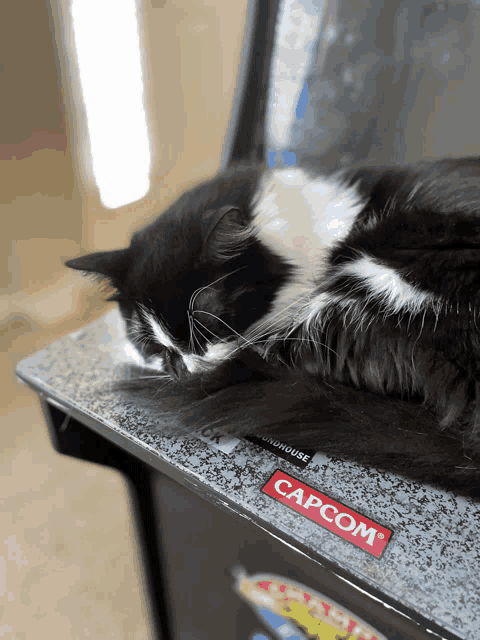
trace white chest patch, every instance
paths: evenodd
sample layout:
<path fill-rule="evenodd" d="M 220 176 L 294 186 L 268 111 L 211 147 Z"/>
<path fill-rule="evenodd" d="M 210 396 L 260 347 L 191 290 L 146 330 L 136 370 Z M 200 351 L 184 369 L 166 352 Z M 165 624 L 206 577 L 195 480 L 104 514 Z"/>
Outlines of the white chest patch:
<path fill-rule="evenodd" d="M 272 311 L 261 322 L 250 328 L 249 334 L 257 335 L 265 326 L 284 324 L 286 316 L 291 316 L 303 307 L 314 291 L 316 282 L 321 282 L 328 254 L 333 245 L 347 236 L 363 204 L 356 188 L 343 185 L 330 177 L 312 177 L 304 169 L 294 168 L 270 171 L 262 182 L 254 204 L 254 227 L 257 238 L 297 268 L 294 277 L 278 292 Z"/>
<path fill-rule="evenodd" d="M 142 307 L 141 312 L 145 321 L 146 321 L 149 327 L 151 336 L 158 345 L 174 350 L 178 350 L 169 334 L 157 317 L 146 309 Z"/>
<path fill-rule="evenodd" d="M 293 168 L 273 171 L 267 174 L 262 182 L 254 207 L 255 214 L 254 225 L 258 237 L 270 247 L 304 272 L 315 276 L 314 272 L 321 264 L 326 251 L 337 241 L 347 236 L 356 217 L 362 208 L 362 202 L 355 188 L 342 185 L 329 177 L 313 178 L 303 169 Z"/>

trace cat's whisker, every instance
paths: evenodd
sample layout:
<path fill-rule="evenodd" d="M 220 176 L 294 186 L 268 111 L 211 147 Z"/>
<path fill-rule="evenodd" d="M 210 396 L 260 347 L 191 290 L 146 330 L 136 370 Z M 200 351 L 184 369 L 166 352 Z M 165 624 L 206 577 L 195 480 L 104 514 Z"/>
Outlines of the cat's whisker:
<path fill-rule="evenodd" d="M 198 319 L 194 319 L 195 325 L 199 325 L 204 329 L 207 331 L 215 338 L 220 342 L 223 342 L 224 340 L 218 336 L 212 331 L 207 327 L 201 323 Z M 200 331 L 199 331 L 197 327 L 197 330 L 208 343 L 212 345 L 211 340 L 208 340 L 204 334 Z"/>
<path fill-rule="evenodd" d="M 153 397 L 155 399 L 159 393 L 165 389 L 167 387 L 172 385 L 172 381 L 170 380 L 171 381 L 167 382 L 159 387 L 155 393 Z"/>
<path fill-rule="evenodd" d="M 190 299 L 188 308 L 189 312 L 193 313 L 193 306 L 198 295 L 205 290 L 212 287 L 212 286 L 231 275 L 241 270 L 246 268 L 246 264 L 245 266 L 239 268 L 218 278 L 218 279 L 207 285 L 199 288 L 193 293 Z"/>
<path fill-rule="evenodd" d="M 257 325 L 252 335 L 252 339 L 255 339 L 255 333 L 262 330 L 264 328 L 268 328 L 269 331 L 273 331 L 275 329 L 275 325 L 274 320 L 280 316 L 280 320 L 284 320 L 285 312 L 287 311 L 293 306 L 298 305 L 303 303 L 303 299 L 306 298 L 308 299 L 304 302 L 308 302 L 311 298 L 311 293 L 306 293 L 301 296 L 285 307 L 284 307 L 272 316 L 268 316 L 265 321 Z M 279 323 L 280 328 L 283 323 Z M 249 335 L 249 339 L 251 339 Z"/>
<path fill-rule="evenodd" d="M 196 334 L 199 333 L 209 346 L 212 342 L 197 328 L 198 321 L 194 318 L 192 313 L 189 310 L 188 313 L 190 333 L 190 340 L 189 347 L 192 352 L 197 356 L 197 346 L 198 344 L 199 354 L 200 355 L 205 352 L 205 349 L 202 345 Z"/>
<path fill-rule="evenodd" d="M 132 324 L 129 328 L 130 333 L 134 335 L 140 335 L 142 336 L 147 334 L 146 330 L 142 325 L 138 324 Z"/>
<path fill-rule="evenodd" d="M 415 349 L 417 343 L 420 338 L 423 331 L 425 321 L 425 317 L 427 310 L 428 309 L 425 309 L 423 314 L 421 326 L 419 334 L 416 339 L 413 345 L 412 350 L 412 354 Z"/>
<path fill-rule="evenodd" d="M 312 338 L 305 337 L 303 338 L 287 338 L 289 337 L 281 339 L 284 341 L 293 341 L 308 342 L 325 348 L 334 353 L 338 358 L 338 353 L 332 348 L 327 345 L 327 344 Z M 259 344 L 263 342 L 269 342 L 269 338 L 264 340 L 260 340 L 255 344 Z"/>
<path fill-rule="evenodd" d="M 207 311 L 201 310 L 196 310 L 192 313 L 202 313 L 208 315 L 212 317 L 226 326 L 230 331 L 241 339 L 245 340 L 245 338 L 231 327 L 223 320 L 219 317 Z"/>
<path fill-rule="evenodd" d="M 188 313 L 193 313 L 193 307 L 196 299 L 199 294 L 211 285 L 206 285 L 208 286 L 201 287 L 195 290 L 190 299 L 188 309 Z"/>
<path fill-rule="evenodd" d="M 190 333 L 190 340 L 189 347 L 193 352 L 195 351 L 194 342 L 193 342 L 195 337 L 194 334 L 195 329 L 194 324 L 195 319 L 194 319 L 193 315 L 195 311 L 193 309 L 196 299 L 200 293 L 216 284 L 218 282 L 239 270 L 238 268 L 236 271 L 224 275 L 218 278 L 218 279 L 207 285 L 199 288 L 195 290 L 190 299 L 188 308 L 187 313 L 189 321 Z M 196 340 L 201 349 L 201 345 L 198 339 Z"/>
<path fill-rule="evenodd" d="M 237 332 L 224 321 L 217 316 L 209 312 L 201 310 L 197 310 L 193 313 L 204 313 L 214 318 L 222 323 L 235 335 L 241 340 L 243 341 L 243 344 L 234 349 L 229 355 L 231 357 L 235 353 L 243 349 L 247 346 L 254 346 L 255 343 L 248 339 L 243 336 Z M 208 331 L 214 335 L 210 330 L 205 327 Z M 196 322 L 200 322 L 196 319 L 195 320 Z"/>
<path fill-rule="evenodd" d="M 195 324 L 193 324 L 193 335 L 194 339 L 198 345 L 199 349 L 200 349 L 200 353 L 205 352 L 205 350 L 202 346 L 198 338 L 195 333 L 195 331 L 196 331 L 205 338 L 201 332 L 195 326 Z"/>
<path fill-rule="evenodd" d="M 138 337 L 133 338 L 132 341 L 134 345 L 138 345 L 140 348 L 140 350 L 144 349 L 150 344 L 152 340 L 150 336 L 146 336 L 140 337 L 136 336 Z"/>
<path fill-rule="evenodd" d="M 133 378 L 130 378 L 131 381 L 142 380 L 164 380 L 168 382 L 171 381 L 170 375 L 169 377 L 168 374 L 162 374 L 164 375 L 158 374 L 160 375 L 144 376 L 137 376 Z"/>
<path fill-rule="evenodd" d="M 187 314 L 189 325 L 189 349 L 193 352 L 195 352 L 194 341 L 194 327 L 193 318 L 191 313 L 188 309 Z"/>
<path fill-rule="evenodd" d="M 268 323 L 263 323 L 254 329 L 256 330 L 250 333 L 247 331 L 246 336 L 242 336 L 245 346 L 252 346 L 263 340 L 264 336 L 268 336 L 268 340 L 264 341 L 267 342 L 272 341 L 272 343 L 277 342 L 281 335 L 276 329 L 275 325 L 266 324 Z M 285 335 L 287 336 L 295 330 L 299 326 L 295 324 L 285 330 Z M 277 329 L 281 329 L 281 325 L 278 325 Z"/>
<path fill-rule="evenodd" d="M 286 337 L 282 338 L 282 341 L 294 341 L 311 343 L 324 348 L 333 353 L 338 357 L 339 357 L 338 353 L 332 348 L 327 344 L 308 336 L 302 337 Z M 241 344 L 237 346 L 234 350 L 229 353 L 230 358 L 234 356 L 239 352 L 243 350 L 248 346 L 254 346 L 262 344 L 268 344 L 272 339 L 271 335 L 266 338 L 260 336 L 253 341 L 248 341 L 248 344 Z"/>

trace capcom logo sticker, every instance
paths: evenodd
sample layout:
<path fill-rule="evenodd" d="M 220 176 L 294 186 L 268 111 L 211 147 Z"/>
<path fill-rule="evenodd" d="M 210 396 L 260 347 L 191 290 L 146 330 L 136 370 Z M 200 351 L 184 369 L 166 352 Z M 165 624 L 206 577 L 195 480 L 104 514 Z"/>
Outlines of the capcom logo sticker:
<path fill-rule="evenodd" d="M 324 640 L 387 640 L 387 638 L 355 615 L 328 598 L 308 587 L 273 574 L 257 574 L 248 576 L 242 567 L 235 567 L 234 574 L 236 581 L 234 589 L 253 609 L 261 621 L 268 626 L 274 638 L 280 640 L 305 640 L 309 639 Z"/>
<path fill-rule="evenodd" d="M 261 491 L 289 507 L 335 534 L 376 557 L 380 557 L 392 535 L 392 531 L 358 513 L 281 471 L 277 470 L 264 486 Z"/>

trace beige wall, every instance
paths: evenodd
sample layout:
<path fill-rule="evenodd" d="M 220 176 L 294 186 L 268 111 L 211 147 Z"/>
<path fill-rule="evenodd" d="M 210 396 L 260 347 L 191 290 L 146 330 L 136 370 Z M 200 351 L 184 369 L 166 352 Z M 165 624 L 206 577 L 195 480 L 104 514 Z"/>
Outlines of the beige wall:
<path fill-rule="evenodd" d="M 72 104 L 61 31 L 57 31 L 59 82 L 48 8 L 38 0 L 16 0 L 0 3 L 0 161 L 0 383 L 0 498 L 0 627 L 7 637 L 49 639 L 52 635 L 67 640 L 80 637 L 150 638 L 140 569 L 126 487 L 120 475 L 113 470 L 59 455 L 53 449 L 34 394 L 14 380 L 15 362 L 105 311 L 102 293 L 89 281 L 63 267 L 62 261 L 87 250 L 116 247 L 126 242 L 131 229 L 162 209 L 182 187 L 215 171 L 219 164 L 224 132 L 228 122 L 242 37 L 246 0 L 167 1 L 145 0 L 145 22 L 149 44 L 149 110 L 156 143 L 151 192 L 139 202 L 116 210 L 107 210 L 100 204 L 95 188 L 81 169 L 81 104 Z M 58 25 L 68 3 L 52 0 L 53 20 Z"/>
<path fill-rule="evenodd" d="M 74 189 L 74 178 L 71 153 L 66 136 L 48 13 L 45 6 L 33 0 L 18 2 L 4 3 L 0 10 L 0 62 L 3 69 L 0 73 L 1 90 L 0 123 L 0 213 L 2 229 L 0 236 L 0 293 L 11 293 L 44 279 L 48 280 L 52 272 L 59 269 L 61 253 L 77 249 L 81 238 L 81 202 Z M 38 243 L 37 238 L 50 239 L 49 244 Z"/>
<path fill-rule="evenodd" d="M 0 46 L 3 51 L 4 71 L 0 73 L 7 89 L 2 98 L 2 117 L 0 121 L 0 214 L 2 219 L 0 289 L 0 323 L 15 311 L 26 311 L 41 324 L 58 324 L 62 319 L 80 313 L 78 291 L 87 294 L 88 284 L 63 268 L 63 260 L 86 251 L 112 248 L 126 244 L 131 231 L 159 212 L 186 186 L 215 172 L 219 166 L 223 140 L 229 119 L 242 44 L 247 1 L 215 0 L 145 0 L 142 13 L 149 117 L 154 153 L 150 191 L 141 200 L 117 209 L 106 209 L 100 202 L 95 184 L 84 169 L 83 153 L 86 128 L 81 97 L 74 75 L 75 67 L 71 35 L 67 19 L 70 0 L 52 0 L 50 10 L 35 0 L 22 0 L 1 7 Z M 55 304 L 52 297 L 55 288 L 63 290 L 65 295 L 57 294 Z M 31 296 L 40 289 L 42 300 L 36 302 Z"/>

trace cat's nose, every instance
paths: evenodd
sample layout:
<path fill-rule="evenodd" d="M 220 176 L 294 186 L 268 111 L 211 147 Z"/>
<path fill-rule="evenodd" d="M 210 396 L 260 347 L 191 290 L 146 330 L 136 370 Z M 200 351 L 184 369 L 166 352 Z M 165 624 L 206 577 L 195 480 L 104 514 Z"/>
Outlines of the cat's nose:
<path fill-rule="evenodd" d="M 165 362 L 164 368 L 170 377 L 178 381 L 184 380 L 189 377 L 189 373 L 187 368 L 183 360 L 181 355 L 177 352 L 173 351 L 166 351 L 164 358 Z"/>

